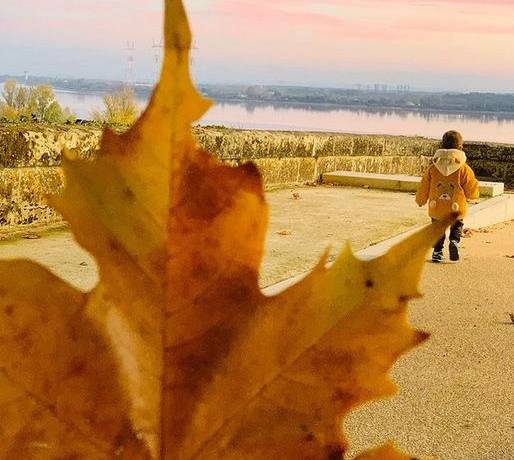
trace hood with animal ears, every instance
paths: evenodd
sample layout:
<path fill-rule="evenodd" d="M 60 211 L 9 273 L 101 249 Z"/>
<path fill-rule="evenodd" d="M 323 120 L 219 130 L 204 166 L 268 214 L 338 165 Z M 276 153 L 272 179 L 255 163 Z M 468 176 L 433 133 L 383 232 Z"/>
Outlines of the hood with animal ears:
<path fill-rule="evenodd" d="M 467 158 L 465 152 L 461 150 L 455 149 L 440 149 L 436 151 L 436 152 L 432 160 L 435 166 L 443 176 L 448 176 L 454 173 L 462 166 L 466 163 Z"/>

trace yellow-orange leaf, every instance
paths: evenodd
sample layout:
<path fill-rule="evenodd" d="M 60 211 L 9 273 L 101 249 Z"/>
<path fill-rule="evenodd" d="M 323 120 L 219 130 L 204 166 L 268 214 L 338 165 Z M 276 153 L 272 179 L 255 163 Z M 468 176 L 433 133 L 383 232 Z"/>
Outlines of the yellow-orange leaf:
<path fill-rule="evenodd" d="M 105 131 L 98 156 L 93 162 L 64 160 L 67 185 L 64 194 L 51 201 L 70 223 L 77 240 L 96 257 L 100 275 L 99 285 L 90 293 L 80 293 L 31 262 L 0 262 L 0 459 L 249 459 L 342 459 L 347 444 L 341 429 L 345 413 L 360 404 L 395 392 L 387 374 L 397 357 L 428 337 L 408 326 L 407 301 L 418 295 L 417 287 L 427 248 L 441 235 L 446 224 L 435 224 L 415 234 L 375 261 L 357 260 L 348 247 L 329 269 L 323 260 L 303 281 L 275 297 L 266 297 L 257 286 L 268 215 L 260 176 L 254 165 L 228 168 L 197 148 L 189 128 L 210 106 L 194 89 L 189 74 L 190 31 L 181 0 L 166 0 L 165 56 L 161 80 L 144 115 L 127 133 L 120 135 Z M 388 446 L 360 458 L 406 459 Z"/>
<path fill-rule="evenodd" d="M 74 458 L 79 459 L 110 459 L 119 453 L 118 449 L 123 446 L 126 452 L 134 453 L 136 458 L 146 458 L 141 454 L 145 450 L 138 440 L 127 416 L 129 405 L 120 388 L 118 366 L 107 342 L 98 326 L 85 309 L 85 296 L 31 262 L 0 262 L 0 458 L 7 460 Z"/>

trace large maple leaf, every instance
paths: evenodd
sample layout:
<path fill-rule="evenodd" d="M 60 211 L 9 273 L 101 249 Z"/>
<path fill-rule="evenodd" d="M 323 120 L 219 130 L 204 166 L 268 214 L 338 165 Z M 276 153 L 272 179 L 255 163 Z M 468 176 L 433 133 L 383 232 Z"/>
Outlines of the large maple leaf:
<path fill-rule="evenodd" d="M 252 164 L 230 169 L 197 148 L 190 127 L 210 106 L 194 89 L 189 74 L 190 32 L 181 0 L 165 0 L 165 55 L 161 79 L 146 111 L 128 133 L 117 135 L 106 129 L 95 161 L 63 160 L 67 183 L 64 195 L 51 199 L 55 207 L 68 219 L 78 242 L 96 257 L 100 275 L 99 285 L 90 293 L 79 292 L 34 263 L 22 261 L 0 262 L 0 459 L 8 459 L 218 459 L 342 459 L 347 446 L 341 427 L 345 413 L 363 402 L 394 393 L 394 386 L 386 374 L 397 357 L 428 337 L 410 327 L 406 319 L 407 300 L 419 295 L 417 287 L 426 251 L 444 230 L 445 222 L 427 227 L 373 261 L 358 261 L 348 247 L 328 269 L 324 258 L 304 280 L 275 297 L 266 297 L 258 288 L 258 274 L 267 222 L 267 212 L 260 175 Z M 388 445 L 358 458 L 408 459 Z"/>

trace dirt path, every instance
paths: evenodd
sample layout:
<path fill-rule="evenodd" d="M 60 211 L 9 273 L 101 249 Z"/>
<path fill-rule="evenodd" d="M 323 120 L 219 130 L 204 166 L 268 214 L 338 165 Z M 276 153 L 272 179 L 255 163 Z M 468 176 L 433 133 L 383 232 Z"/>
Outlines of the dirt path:
<path fill-rule="evenodd" d="M 401 393 L 393 399 L 372 404 L 354 414 L 347 422 L 347 431 L 356 450 L 393 438 L 411 453 L 447 460 L 514 460 L 514 329 L 507 312 L 514 312 L 514 260 L 505 256 L 514 256 L 514 222 L 493 227 L 488 233 L 475 233 L 471 238 L 463 240 L 463 260 L 458 264 L 427 265 L 423 283 L 424 298 L 413 303 L 411 318 L 416 327 L 430 332 L 432 336 L 426 344 L 401 359 L 392 375 L 401 388 Z"/>

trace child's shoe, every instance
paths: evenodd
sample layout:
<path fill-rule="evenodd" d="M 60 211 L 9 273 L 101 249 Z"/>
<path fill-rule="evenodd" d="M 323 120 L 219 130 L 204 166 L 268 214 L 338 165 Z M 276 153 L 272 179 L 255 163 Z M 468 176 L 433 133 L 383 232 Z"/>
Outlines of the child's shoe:
<path fill-rule="evenodd" d="M 439 263 L 443 261 L 443 251 L 435 248 L 432 254 L 432 262 L 437 263 Z"/>
<path fill-rule="evenodd" d="M 460 257 L 459 255 L 459 251 L 457 242 L 453 241 L 450 241 L 449 245 L 449 249 L 450 261 L 455 261 L 453 262 L 459 261 Z"/>

